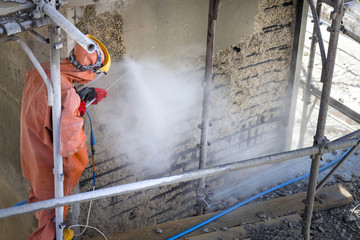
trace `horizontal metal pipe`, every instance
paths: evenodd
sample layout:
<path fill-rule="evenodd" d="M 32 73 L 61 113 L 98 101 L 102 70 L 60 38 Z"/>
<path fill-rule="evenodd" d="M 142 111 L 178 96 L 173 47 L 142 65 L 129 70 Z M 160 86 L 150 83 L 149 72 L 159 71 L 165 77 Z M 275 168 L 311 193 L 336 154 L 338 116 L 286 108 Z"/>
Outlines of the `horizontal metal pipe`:
<path fill-rule="evenodd" d="M 28 20 L 18 23 L 17 23 L 20 27 L 21 28 L 21 32 L 32 30 L 36 28 L 42 27 L 50 24 L 51 22 L 50 18 L 45 16 L 45 17 L 37 19 L 32 20 Z M 6 31 L 3 25 L 0 25 L 0 38 L 2 35 L 6 35 L 8 36 L 13 34 L 7 32 Z"/>
<path fill-rule="evenodd" d="M 88 52 L 91 53 L 95 51 L 95 44 L 88 38 L 79 30 L 68 20 L 51 5 L 47 3 L 44 3 L 43 10 L 50 18 L 66 32 L 81 46 Z"/>
<path fill-rule="evenodd" d="M 360 113 L 357 112 L 353 110 L 349 107 L 338 101 L 330 96 L 330 103 L 329 101 L 330 106 L 334 108 L 346 116 L 355 121 L 358 123 L 360 123 Z M 310 93 L 317 98 L 320 99 L 322 94 L 322 91 L 313 86 L 310 86 Z M 302 80 L 299 81 L 301 87 L 305 88 L 305 82 Z"/>
<path fill-rule="evenodd" d="M 157 179 L 153 179 L 136 182 L 93 191 L 59 198 L 13 207 L 2 209 L 0 211 L 0 219 L 11 216 L 48 209 L 97 199 L 128 193 L 135 192 L 157 187 L 188 181 L 205 177 L 213 176 L 244 169 L 281 162 L 288 160 L 307 156 L 320 153 L 320 145 L 296 150 L 255 158 L 227 164 L 199 170 L 186 172 L 182 174 Z M 323 153 L 331 152 L 333 150 L 347 148 L 358 144 L 356 139 L 341 140 L 343 141 L 332 142 L 325 148 Z"/>

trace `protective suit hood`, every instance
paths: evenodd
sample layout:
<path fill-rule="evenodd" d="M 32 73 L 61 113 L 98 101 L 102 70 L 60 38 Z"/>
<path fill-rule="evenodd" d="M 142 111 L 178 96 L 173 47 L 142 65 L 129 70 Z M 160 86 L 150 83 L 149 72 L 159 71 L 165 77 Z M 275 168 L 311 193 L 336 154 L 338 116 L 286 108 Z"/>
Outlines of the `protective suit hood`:
<path fill-rule="evenodd" d="M 78 69 L 77 69 L 69 62 L 67 58 L 61 62 L 60 67 L 61 75 L 72 84 L 76 82 L 82 84 L 86 84 L 94 79 L 96 75 L 97 74 L 88 70 L 84 72 L 83 72 Z"/>
<path fill-rule="evenodd" d="M 90 71 L 92 70 L 82 71 L 69 62 L 68 58 L 66 58 L 66 59 L 62 61 L 60 65 L 60 69 L 62 76 L 72 83 L 72 84 L 76 82 L 81 84 L 85 84 L 91 81 L 95 78 L 96 74 L 97 73 Z M 93 53 L 89 53 L 79 45 L 74 46 L 74 55 L 76 59 L 81 65 L 85 66 L 89 65 L 93 65 L 96 63 L 97 59 L 97 54 L 95 50 Z M 100 49 L 101 59 L 101 63 L 103 63 L 105 58 L 103 51 L 99 48 Z"/>

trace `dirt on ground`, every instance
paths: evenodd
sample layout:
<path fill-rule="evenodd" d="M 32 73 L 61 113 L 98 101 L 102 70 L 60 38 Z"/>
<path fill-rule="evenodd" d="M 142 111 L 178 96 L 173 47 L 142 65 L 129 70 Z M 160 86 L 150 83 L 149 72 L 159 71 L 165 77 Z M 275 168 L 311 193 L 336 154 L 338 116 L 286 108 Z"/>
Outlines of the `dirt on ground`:
<path fill-rule="evenodd" d="M 329 185 L 341 183 L 351 194 L 354 198 L 353 204 L 316 212 L 313 213 L 310 235 L 311 234 L 312 239 L 351 240 L 360 239 L 360 209 L 358 205 L 360 202 L 360 177 L 355 175 L 350 176 L 342 174 L 337 174 Z M 285 220 L 278 225 L 274 226 L 265 226 L 249 229 L 250 234 L 249 237 L 253 240 L 264 240 L 268 239 L 275 240 L 286 240 L 303 239 L 301 234 L 302 222 L 296 222 Z M 266 196 L 265 200 L 284 196 L 284 194 L 289 194 L 307 190 L 307 179 L 296 184 L 290 185 Z"/>

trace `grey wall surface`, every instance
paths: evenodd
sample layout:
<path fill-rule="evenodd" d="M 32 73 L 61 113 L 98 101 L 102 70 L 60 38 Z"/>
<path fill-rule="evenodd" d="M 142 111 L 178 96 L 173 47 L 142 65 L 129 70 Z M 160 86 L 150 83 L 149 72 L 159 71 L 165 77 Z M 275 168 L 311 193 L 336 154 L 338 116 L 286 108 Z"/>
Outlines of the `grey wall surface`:
<path fill-rule="evenodd" d="M 0 198 L 0 208 L 10 207 L 27 198 L 28 185 L 22 175 L 19 147 L 20 127 L 20 117 L 22 93 L 23 89 L 26 71 L 30 69 L 30 65 L 25 54 L 20 46 L 15 42 L 1 43 L 1 53 L 0 58 L 2 63 L 0 67 L 2 73 L 0 79 L 0 110 L 1 114 L 0 125 L 0 161 L 1 165 L 0 172 L 0 186 L 4 191 Z M 21 238 L 26 238 L 31 231 L 35 220 L 30 216 L 26 215 L 0 220 L 0 227 L 4 233 L 4 236 L 9 236 L 8 240 L 13 237 L 15 232 Z M 23 223 L 24 229 L 19 229 L 19 223 Z M 26 37 L 23 33 L 20 37 Z"/>

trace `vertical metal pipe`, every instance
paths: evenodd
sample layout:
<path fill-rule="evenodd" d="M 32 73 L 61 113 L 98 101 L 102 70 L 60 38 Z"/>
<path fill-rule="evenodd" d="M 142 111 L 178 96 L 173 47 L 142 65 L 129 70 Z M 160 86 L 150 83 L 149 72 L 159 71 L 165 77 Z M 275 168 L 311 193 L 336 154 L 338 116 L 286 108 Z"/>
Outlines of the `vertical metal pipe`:
<path fill-rule="evenodd" d="M 75 203 L 71 205 L 71 225 L 77 225 L 79 224 L 80 208 L 80 203 Z M 72 195 L 75 194 L 79 194 L 80 192 L 79 182 L 78 182 L 75 187 L 72 193 Z M 80 234 L 80 230 L 78 228 L 74 228 L 74 234 L 76 235 Z M 80 236 L 74 236 L 73 240 L 80 240 Z"/>
<path fill-rule="evenodd" d="M 307 121 L 308 109 L 308 105 L 310 102 L 310 96 L 311 96 L 310 92 L 312 77 L 313 70 L 316 50 L 316 44 L 317 42 L 315 22 L 314 23 L 314 24 L 312 36 L 312 40 L 310 49 L 310 53 L 307 71 L 306 83 L 304 88 L 303 91 L 303 105 L 301 123 L 299 141 L 298 147 L 300 148 L 303 147 L 304 141 L 304 137 L 307 129 L 308 119 Z M 318 2 L 316 10 L 318 15 L 319 16 L 320 16 L 322 4 Z"/>
<path fill-rule="evenodd" d="M 53 146 L 54 168 L 53 170 L 54 176 L 55 198 L 60 198 L 64 196 L 63 189 L 63 182 L 64 178 L 63 169 L 63 160 L 60 154 L 60 130 L 61 108 L 61 97 L 60 62 L 60 43 L 61 37 L 60 35 L 61 31 L 60 27 L 53 23 L 49 28 L 50 42 L 50 54 L 51 76 L 51 81 L 53 86 L 54 94 L 54 104 L 52 108 L 53 134 Z M 55 209 L 56 229 L 56 240 L 62 240 L 63 238 L 64 207 L 59 207 Z"/>
<path fill-rule="evenodd" d="M 208 26 L 207 41 L 206 56 L 205 77 L 203 95 L 202 123 L 201 124 L 201 136 L 199 148 L 200 148 L 199 169 L 202 169 L 206 167 L 207 157 L 208 137 L 209 119 L 210 99 L 211 85 L 212 79 L 213 57 L 213 53 L 215 34 L 215 30 L 216 22 L 218 15 L 218 7 L 221 0 L 209 0 Z M 198 190 L 197 192 L 198 196 L 197 203 L 196 214 L 199 215 L 203 213 L 203 206 L 205 195 L 205 178 L 201 178 L 198 182 Z"/>
<path fill-rule="evenodd" d="M 321 79 L 323 84 L 321 100 L 316 132 L 314 139 L 314 145 L 318 144 L 320 139 L 324 137 L 328 107 L 330 100 L 330 96 L 332 80 L 334 68 L 339 34 L 340 32 L 341 22 L 344 12 L 343 8 L 344 0 L 337 0 L 334 10 L 332 14 L 333 18 L 332 23 L 330 30 L 331 35 L 330 36 L 328 51 L 328 55 L 326 61 L 325 66 L 322 70 Z M 305 239 L 308 240 L 310 239 L 310 228 L 315 195 L 318 176 L 318 171 L 322 154 L 320 153 L 312 156 L 312 161 L 309 181 L 308 188 L 305 205 L 304 218 L 304 224 L 302 229 L 302 233 Z"/>

